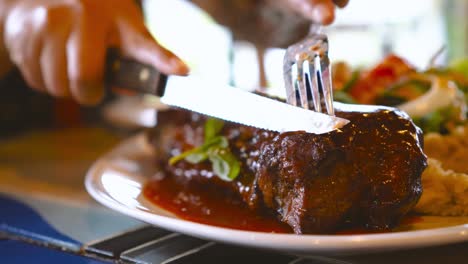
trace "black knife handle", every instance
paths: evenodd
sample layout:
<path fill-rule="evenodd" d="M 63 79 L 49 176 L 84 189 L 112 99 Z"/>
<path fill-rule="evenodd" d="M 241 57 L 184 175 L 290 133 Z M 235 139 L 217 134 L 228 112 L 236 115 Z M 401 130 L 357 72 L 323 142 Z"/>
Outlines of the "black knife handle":
<path fill-rule="evenodd" d="M 164 93 L 167 80 L 167 76 L 161 73 L 153 67 L 128 58 L 122 57 L 118 49 L 110 48 L 107 52 L 105 70 L 105 85 L 108 87 L 116 87 L 142 93 L 152 94 L 157 96 L 162 97 Z"/>

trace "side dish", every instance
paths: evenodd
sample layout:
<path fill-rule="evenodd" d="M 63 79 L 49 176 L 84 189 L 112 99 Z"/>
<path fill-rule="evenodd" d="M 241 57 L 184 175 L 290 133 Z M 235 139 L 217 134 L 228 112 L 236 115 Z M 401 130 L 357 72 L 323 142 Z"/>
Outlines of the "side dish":
<path fill-rule="evenodd" d="M 443 169 L 439 160 L 428 158 L 428 167 L 424 173 L 422 179 L 422 183 L 424 188 L 424 192 L 420 200 L 414 209 L 414 211 L 425 215 L 448 216 L 468 216 L 468 175 L 465 173 L 459 173 L 452 170 L 447 170 Z"/>
<path fill-rule="evenodd" d="M 335 99 L 342 102 L 351 103 L 381 105 L 396 107 L 407 112 L 418 126 L 423 130 L 424 134 L 435 132 L 443 134 L 448 134 L 458 126 L 465 124 L 467 120 L 468 73 L 463 73 L 466 69 L 460 70 L 456 67 L 437 68 L 433 67 L 422 70 L 418 69 L 402 58 L 393 54 L 386 57 L 375 66 L 368 69 L 353 69 L 344 62 L 336 63 L 334 74 Z"/>
<path fill-rule="evenodd" d="M 423 191 L 421 198 L 414 211 L 425 215 L 442 216 L 468 216 L 467 204 L 468 198 L 468 124 L 467 120 L 468 84 L 468 60 L 459 60 L 447 67 L 436 67 L 432 65 L 427 69 L 417 69 L 404 59 L 395 55 L 390 55 L 375 66 L 369 69 L 352 69 L 345 63 L 337 63 L 334 72 L 335 93 L 336 99 L 347 102 L 359 103 L 382 104 L 397 107 L 407 112 L 424 133 L 424 152 L 429 158 L 428 167 L 422 175 Z"/>

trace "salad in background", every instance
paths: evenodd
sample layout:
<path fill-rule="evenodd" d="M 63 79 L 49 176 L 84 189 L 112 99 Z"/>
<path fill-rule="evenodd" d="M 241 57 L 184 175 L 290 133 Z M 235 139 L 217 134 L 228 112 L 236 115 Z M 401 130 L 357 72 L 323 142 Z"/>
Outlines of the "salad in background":
<path fill-rule="evenodd" d="M 443 68 L 431 66 L 423 70 L 419 70 L 404 59 L 392 53 L 371 69 L 352 69 L 346 62 L 338 62 L 334 64 L 333 71 L 334 92 L 335 100 L 347 103 L 387 105 L 402 109 L 412 117 L 414 121 L 426 134 L 430 132 L 437 132 L 441 134 L 447 134 L 458 126 L 463 125 L 467 122 L 468 78 L 468 59 L 459 60 Z"/>

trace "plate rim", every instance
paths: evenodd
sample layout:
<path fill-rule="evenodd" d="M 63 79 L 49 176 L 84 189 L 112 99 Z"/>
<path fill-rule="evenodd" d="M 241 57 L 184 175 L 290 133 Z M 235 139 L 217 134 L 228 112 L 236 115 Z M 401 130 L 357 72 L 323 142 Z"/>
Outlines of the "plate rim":
<path fill-rule="evenodd" d="M 178 218 L 174 218 L 128 207 L 113 198 L 98 183 L 101 175 L 99 170 L 109 164 L 109 159 L 124 154 L 126 149 L 138 147 L 137 151 L 144 152 L 145 132 L 141 132 L 124 140 L 115 147 L 95 161 L 87 171 L 84 184 L 87 191 L 95 200 L 104 206 L 126 215 L 155 226 L 175 232 L 181 233 L 196 237 L 219 242 L 244 246 L 301 254 L 319 253 L 327 255 L 344 255 L 364 253 L 445 245 L 459 242 L 468 241 L 468 223 L 454 226 L 412 231 L 403 231 L 391 233 L 339 235 L 306 235 L 284 234 L 239 230 L 199 223 Z"/>

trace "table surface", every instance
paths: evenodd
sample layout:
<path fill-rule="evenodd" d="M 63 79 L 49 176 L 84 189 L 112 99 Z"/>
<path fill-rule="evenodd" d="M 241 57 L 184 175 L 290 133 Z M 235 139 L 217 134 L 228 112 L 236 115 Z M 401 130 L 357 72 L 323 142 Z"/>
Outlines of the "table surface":
<path fill-rule="evenodd" d="M 259 251 L 217 244 L 180 235 L 170 234 L 166 231 L 148 226 L 143 223 L 107 209 L 99 205 L 86 193 L 83 183 L 86 171 L 96 159 L 128 136 L 111 129 L 99 127 L 72 128 L 32 131 L 0 141 L 0 263 L 21 263 L 40 259 L 44 262 L 65 261 L 72 263 L 103 263 L 119 259 L 124 262 L 161 263 L 172 252 L 178 256 L 167 263 L 218 263 L 221 257 L 226 263 L 256 263 L 260 262 L 281 263 L 448 263 L 468 263 L 468 243 L 367 255 L 336 257 L 331 258 L 319 256 L 311 259 L 303 259 L 293 256 L 287 256 L 272 252 Z M 155 242 L 158 236 L 167 236 L 172 244 L 165 244 L 166 251 L 161 251 L 162 246 Z M 202 251 L 192 254 L 185 254 L 190 245 L 207 245 Z"/>

